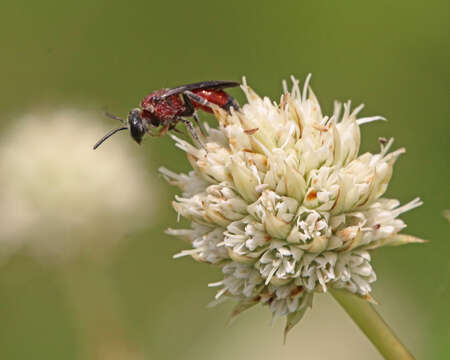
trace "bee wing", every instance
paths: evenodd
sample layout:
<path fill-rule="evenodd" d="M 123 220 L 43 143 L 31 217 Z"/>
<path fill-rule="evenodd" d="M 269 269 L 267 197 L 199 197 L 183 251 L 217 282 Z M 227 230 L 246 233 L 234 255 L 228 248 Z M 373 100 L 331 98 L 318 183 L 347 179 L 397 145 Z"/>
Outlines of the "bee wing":
<path fill-rule="evenodd" d="M 160 100 L 168 97 L 174 95 L 188 91 L 204 89 L 219 89 L 239 86 L 241 83 L 230 81 L 225 81 L 218 80 L 214 81 L 206 81 L 188 84 L 167 90 L 163 95 L 159 96 Z"/>

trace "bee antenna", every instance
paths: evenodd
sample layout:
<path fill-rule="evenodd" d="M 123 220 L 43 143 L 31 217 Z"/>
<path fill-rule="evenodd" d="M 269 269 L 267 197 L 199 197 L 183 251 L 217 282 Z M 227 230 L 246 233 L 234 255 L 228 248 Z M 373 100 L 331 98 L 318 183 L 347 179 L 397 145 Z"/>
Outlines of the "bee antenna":
<path fill-rule="evenodd" d="M 94 150 L 98 148 L 103 142 L 116 133 L 123 130 L 127 130 L 129 128 L 125 127 L 121 127 L 121 128 L 114 129 L 110 131 L 99 140 L 93 147 Z"/>
<path fill-rule="evenodd" d="M 124 120 L 121 118 L 115 115 L 108 112 L 105 112 L 105 114 L 106 116 L 116 120 L 118 120 L 124 124 L 125 124 L 125 120 Z"/>

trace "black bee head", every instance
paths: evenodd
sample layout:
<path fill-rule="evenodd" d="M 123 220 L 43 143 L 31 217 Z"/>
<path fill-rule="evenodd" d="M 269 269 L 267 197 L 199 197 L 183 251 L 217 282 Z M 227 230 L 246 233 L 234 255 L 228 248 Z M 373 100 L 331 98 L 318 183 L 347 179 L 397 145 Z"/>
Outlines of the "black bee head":
<path fill-rule="evenodd" d="M 131 137 L 139 144 L 140 144 L 144 135 L 146 131 L 145 128 L 141 114 L 141 110 L 137 108 L 130 111 L 127 118 L 127 122 Z"/>
<path fill-rule="evenodd" d="M 139 144 L 140 144 L 144 135 L 146 131 L 143 120 L 141 115 L 142 111 L 138 108 L 137 108 L 130 111 L 127 118 L 127 122 L 119 117 L 109 113 L 105 113 L 107 116 L 120 121 L 124 126 L 110 131 L 104 136 L 95 144 L 93 148 L 94 150 L 99 147 L 102 143 L 116 133 L 123 130 L 129 130 L 132 138 Z"/>

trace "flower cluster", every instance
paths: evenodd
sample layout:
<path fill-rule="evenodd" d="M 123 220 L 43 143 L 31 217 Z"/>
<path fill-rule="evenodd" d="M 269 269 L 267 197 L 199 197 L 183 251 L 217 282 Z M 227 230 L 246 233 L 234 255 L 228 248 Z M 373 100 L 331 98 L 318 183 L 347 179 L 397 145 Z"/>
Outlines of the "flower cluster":
<path fill-rule="evenodd" d="M 328 288 L 342 288 L 370 300 L 371 285 L 377 278 L 371 263 L 370 251 L 381 246 L 420 242 L 417 238 L 397 233 L 406 226 L 397 216 L 422 204 L 418 198 L 401 207 L 397 200 L 383 198 L 392 174 L 394 163 L 404 149 L 389 152 L 394 140 L 380 139 L 381 149 L 378 154 L 366 153 L 358 156 L 360 144 L 360 124 L 384 119 L 378 116 L 358 118 L 362 105 L 351 111 L 350 102 L 342 105 L 336 102 L 332 116 L 324 116 L 316 97 L 308 85 L 308 77 L 302 92 L 295 78 L 290 92 L 286 84 L 279 104 L 258 96 L 244 81 L 242 88 L 249 102 L 238 111 L 231 110 L 231 115 L 217 107 L 215 113 L 220 129 L 207 128 L 208 135 L 203 138 L 204 147 L 197 147 L 174 136 L 177 146 L 186 152 L 193 169 L 189 174 L 177 174 L 163 168 L 161 172 L 169 182 L 181 188 L 182 195 L 176 197 L 173 205 L 178 214 L 193 222 L 190 229 L 168 229 L 169 233 L 186 239 L 194 247 L 175 256 L 191 255 L 195 260 L 222 266 L 223 280 L 209 285 L 220 287 L 215 298 L 230 297 L 238 300 L 234 315 L 258 303 L 267 304 L 275 316 L 287 316 L 286 332 L 300 320 L 311 301 L 315 291 L 326 292 Z"/>

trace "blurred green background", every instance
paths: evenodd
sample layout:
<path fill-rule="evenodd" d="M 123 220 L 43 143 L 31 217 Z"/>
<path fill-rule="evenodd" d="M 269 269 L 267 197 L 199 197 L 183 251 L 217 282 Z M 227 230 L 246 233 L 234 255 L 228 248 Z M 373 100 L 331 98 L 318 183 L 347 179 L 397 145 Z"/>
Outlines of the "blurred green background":
<path fill-rule="evenodd" d="M 374 287 L 374 296 L 380 303 L 379 309 L 404 342 L 420 359 L 450 359 L 450 260 L 449 223 L 442 215 L 442 210 L 450 208 L 449 126 L 449 2 L 440 0 L 420 1 L 320 1 L 254 2 L 234 1 L 100 1 L 2 1 L 0 76 L 0 129 L 3 133 L 15 119 L 36 109 L 71 107 L 97 112 L 99 120 L 112 127 L 117 124 L 101 114 L 105 109 L 123 116 L 151 90 L 209 79 L 240 80 L 243 75 L 257 92 L 279 100 L 281 81 L 292 74 L 303 80 L 311 71 L 313 88 L 326 113 L 331 111 L 333 100 L 352 100 L 353 104 L 365 103 L 364 116 L 383 115 L 390 121 L 363 126 L 361 151 L 378 150 L 378 136 L 395 137 L 395 147 L 405 146 L 408 152 L 397 163 L 387 196 L 398 198 L 404 203 L 420 195 L 425 205 L 401 217 L 408 223 L 408 233 L 430 240 L 429 244 L 379 250 L 373 258 L 378 279 Z M 268 309 L 253 309 L 230 326 L 225 327 L 231 304 L 209 309 L 205 307 L 215 293 L 205 285 L 220 278 L 220 271 L 185 258 L 175 261 L 170 256 L 187 246 L 162 232 L 169 226 L 176 227 L 176 216 L 169 203 L 176 191 L 158 177 L 159 189 L 163 189 L 157 208 L 157 217 L 143 230 L 129 233 L 126 243 L 117 251 L 105 275 L 118 296 L 117 310 L 122 320 L 124 335 L 145 359 L 258 359 L 269 356 L 282 359 L 327 358 L 332 350 L 335 358 L 379 358 L 376 352 L 336 304 L 326 299 L 319 299 L 312 310 L 290 335 L 286 346 L 282 345 L 282 323 L 271 326 Z M 0 359 L 85 359 L 83 331 L 89 331 L 73 319 L 73 312 L 59 283 L 57 271 L 19 253 L 0 268 Z M 146 154 L 148 172 L 154 173 L 163 165 L 178 171 L 189 170 L 184 154 L 173 146 L 169 138 L 147 140 L 139 150 Z M 231 91 L 242 103 L 243 95 L 236 89 Z"/>

